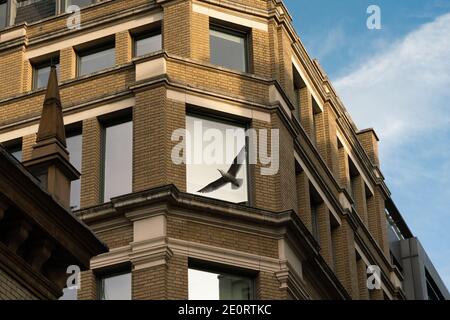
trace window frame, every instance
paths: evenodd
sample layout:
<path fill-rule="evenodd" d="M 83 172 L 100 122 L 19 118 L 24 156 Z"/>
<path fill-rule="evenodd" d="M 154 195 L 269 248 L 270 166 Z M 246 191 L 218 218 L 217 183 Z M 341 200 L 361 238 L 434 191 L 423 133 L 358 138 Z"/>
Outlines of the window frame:
<path fill-rule="evenodd" d="M 198 107 L 190 105 L 187 105 L 185 116 L 186 120 L 188 116 L 193 117 L 204 120 L 215 122 L 219 122 L 223 124 L 239 127 L 241 127 L 247 132 L 251 127 L 251 122 L 245 119 L 231 115 L 218 113 L 206 112 Z M 249 162 L 249 138 L 246 134 L 245 142 L 246 152 L 246 168 L 247 190 L 247 199 L 246 203 L 235 203 L 241 205 L 252 206 L 254 202 L 253 195 L 253 181 L 251 171 L 251 166 Z M 186 174 L 186 187 L 187 185 L 187 172 Z M 223 200 L 212 198 L 216 200 L 225 201 Z M 187 171 L 187 164 L 186 169 Z"/>
<path fill-rule="evenodd" d="M 60 13 L 65 14 L 68 7 L 68 0 L 67 0 L 56 1 L 59 3 L 60 3 Z M 92 0 L 92 3 L 86 6 L 80 7 L 80 9 L 86 8 L 93 5 L 100 2 L 98 1 L 100 0 Z"/>
<path fill-rule="evenodd" d="M 104 289 L 103 280 L 106 278 L 110 278 L 123 275 L 130 274 L 131 279 L 130 283 L 131 301 L 133 298 L 132 294 L 133 290 L 133 274 L 131 269 L 128 265 L 126 266 L 116 266 L 111 269 L 103 270 L 98 272 L 97 271 L 95 275 L 96 281 L 96 289 L 97 287 L 96 293 L 97 299 L 103 301 L 107 301 L 106 299 L 102 299 L 102 294 L 104 293 Z"/>
<path fill-rule="evenodd" d="M 78 180 L 72 181 L 71 186 L 71 192 L 72 190 L 73 182 L 78 181 L 80 181 L 80 199 L 78 199 L 79 205 L 77 209 L 73 209 L 71 205 L 71 209 L 74 211 L 77 211 L 81 209 L 81 181 L 83 173 L 82 174 L 83 158 L 83 129 L 82 122 L 76 122 L 78 123 L 70 124 L 65 126 L 65 132 L 66 140 L 72 137 L 80 135 L 81 137 L 81 152 L 80 157 L 81 161 L 80 166 L 81 164 L 80 172 L 81 176 Z M 70 159 L 70 155 L 69 153 L 69 157 Z M 72 199 L 70 199 L 71 203 Z"/>
<path fill-rule="evenodd" d="M 23 160 L 23 137 L 18 137 L 20 138 L 17 138 L 7 141 L 1 143 L 2 147 L 12 155 L 18 162 L 22 162 Z M 17 159 L 13 154 L 13 153 L 17 152 L 20 151 L 21 153 L 21 160 Z"/>
<path fill-rule="evenodd" d="M 220 65 L 214 64 L 214 65 L 230 70 L 237 72 L 246 73 L 252 73 L 251 58 L 251 29 L 248 29 L 242 26 L 237 25 L 214 19 L 210 21 L 208 32 L 209 41 L 210 41 L 211 33 L 210 35 L 211 30 L 243 38 L 244 40 L 244 48 L 245 66 L 244 70 L 240 70 Z M 210 63 L 212 63 L 211 58 L 211 46 L 210 49 L 210 54 L 209 52 Z M 209 44 L 211 45 L 211 41 Z"/>
<path fill-rule="evenodd" d="M 132 122 L 132 136 L 134 128 L 133 109 L 134 108 L 130 107 L 125 109 L 114 112 L 98 118 L 99 123 L 101 127 L 101 132 L 100 136 L 101 142 L 101 157 L 100 170 L 101 168 L 100 177 L 100 195 L 101 203 L 107 203 L 111 200 L 105 201 L 105 180 L 106 176 L 105 172 L 106 166 L 106 129 L 113 126 L 123 124 L 128 122 Z M 131 174 L 133 183 L 133 156 L 134 158 L 133 151 L 134 145 L 132 145 L 132 161 Z"/>
<path fill-rule="evenodd" d="M 132 58 L 136 58 L 143 57 L 147 55 L 153 54 L 153 53 L 162 51 L 163 47 L 163 38 L 162 29 L 160 25 L 157 25 L 143 31 L 135 32 L 130 32 L 130 33 L 132 40 Z M 153 37 L 158 35 L 162 36 L 161 37 L 161 47 L 159 50 L 141 55 L 137 55 L 137 43 L 138 41 Z"/>
<path fill-rule="evenodd" d="M 251 285 L 250 299 L 248 301 L 257 300 L 257 283 L 258 271 L 250 270 L 232 266 L 211 262 L 195 259 L 189 258 L 188 263 L 188 270 L 194 270 L 208 273 L 226 275 L 236 277 L 249 278 Z M 188 279 L 188 289 L 189 287 L 189 277 Z M 247 301 L 245 300 L 239 300 L 242 301 Z"/>
<path fill-rule="evenodd" d="M 42 59 L 41 61 L 37 62 L 34 63 L 30 61 L 32 65 L 32 90 L 37 90 L 46 88 L 44 87 L 46 86 L 40 87 L 37 86 L 38 76 L 38 70 L 41 69 L 51 67 L 53 63 L 58 68 L 59 65 L 59 71 L 61 67 L 60 64 L 60 59 L 59 55 L 54 55 L 49 58 Z M 59 78 L 58 81 L 59 83 Z"/>
<path fill-rule="evenodd" d="M 115 67 L 116 63 L 115 59 L 116 57 L 115 37 L 110 39 L 102 41 L 99 45 L 94 44 L 90 44 L 89 47 L 76 49 L 76 65 L 77 63 L 76 70 L 76 77 L 78 78 L 104 71 L 109 69 Z M 109 67 L 84 74 L 81 74 L 81 70 L 82 64 L 81 62 L 82 58 L 91 55 L 104 51 L 111 50 L 109 49 L 114 49 L 114 60 L 112 66 L 113 67 Z"/>

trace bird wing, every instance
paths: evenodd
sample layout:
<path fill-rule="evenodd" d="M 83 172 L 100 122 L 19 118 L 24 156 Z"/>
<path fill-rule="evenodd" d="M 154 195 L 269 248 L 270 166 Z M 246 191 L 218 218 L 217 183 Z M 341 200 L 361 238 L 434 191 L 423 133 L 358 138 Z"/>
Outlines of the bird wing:
<path fill-rule="evenodd" d="M 207 185 L 207 186 L 197 192 L 201 193 L 209 193 L 214 191 L 225 185 L 227 183 L 223 177 L 221 177 L 215 181 Z"/>
<path fill-rule="evenodd" d="M 231 176 L 236 177 L 243 164 L 245 160 L 246 153 L 245 146 L 244 146 L 234 160 L 232 165 L 231 166 L 228 171 L 228 174 L 233 175 Z"/>

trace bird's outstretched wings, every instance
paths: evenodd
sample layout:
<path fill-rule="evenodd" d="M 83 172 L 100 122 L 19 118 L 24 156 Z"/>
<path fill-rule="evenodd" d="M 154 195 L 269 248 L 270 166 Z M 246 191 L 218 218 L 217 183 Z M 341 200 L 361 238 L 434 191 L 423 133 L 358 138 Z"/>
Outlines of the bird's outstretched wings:
<path fill-rule="evenodd" d="M 243 163 L 245 162 L 246 154 L 245 146 L 244 146 L 234 160 L 232 165 L 231 166 L 228 171 L 228 174 L 233 175 L 231 176 L 236 177 L 238 173 L 241 168 Z"/>
<path fill-rule="evenodd" d="M 197 192 L 201 193 L 209 193 L 214 191 L 225 185 L 227 183 L 223 177 L 221 177 L 215 181 L 207 185 L 207 186 Z"/>

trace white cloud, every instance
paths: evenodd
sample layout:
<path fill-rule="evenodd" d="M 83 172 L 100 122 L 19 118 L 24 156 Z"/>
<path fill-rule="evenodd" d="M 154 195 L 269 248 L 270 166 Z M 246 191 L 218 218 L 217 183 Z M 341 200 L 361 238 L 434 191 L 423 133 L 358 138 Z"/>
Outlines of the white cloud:
<path fill-rule="evenodd" d="M 446 14 L 412 32 L 403 39 L 393 44 L 384 52 L 370 57 L 365 63 L 349 74 L 335 81 L 335 86 L 342 99 L 346 104 L 353 118 L 359 127 L 374 127 L 382 138 L 384 147 L 391 147 L 401 143 L 404 139 L 434 128 L 450 124 L 450 105 L 448 101 L 450 94 L 450 14 Z"/>

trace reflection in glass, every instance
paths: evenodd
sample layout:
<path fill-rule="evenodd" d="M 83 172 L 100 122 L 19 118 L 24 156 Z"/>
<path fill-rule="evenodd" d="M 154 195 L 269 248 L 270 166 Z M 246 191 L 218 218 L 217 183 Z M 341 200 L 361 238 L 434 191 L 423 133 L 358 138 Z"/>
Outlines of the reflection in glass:
<path fill-rule="evenodd" d="M 75 5 L 81 8 L 88 6 L 91 4 L 95 3 L 95 0 L 65 0 L 66 6 L 66 10 L 69 6 L 74 5 Z"/>
<path fill-rule="evenodd" d="M 189 300 L 250 300 L 254 299 L 254 292 L 253 279 L 246 277 L 221 273 L 208 272 L 194 269 L 188 269 L 188 292 Z"/>
<path fill-rule="evenodd" d="M 50 63 L 47 63 L 47 64 L 35 67 L 35 72 L 34 89 L 37 89 L 44 88 L 48 85 L 49 76 L 51 68 Z M 59 63 L 55 63 L 55 67 L 56 65 L 58 79 L 59 79 L 60 71 L 60 67 Z"/>
<path fill-rule="evenodd" d="M 101 278 L 100 283 L 100 300 L 131 300 L 132 296 L 131 293 L 131 273 L 127 273 L 119 275 L 112 276 L 108 276 Z"/>
<path fill-rule="evenodd" d="M 135 40 L 135 55 L 136 57 L 151 53 L 153 52 L 160 51 L 162 47 L 162 38 L 161 34 L 158 34 L 154 35 L 138 37 Z"/>
<path fill-rule="evenodd" d="M 7 1 L 5 0 L 0 0 L 0 28 L 3 28 L 7 26 Z"/>
<path fill-rule="evenodd" d="M 210 57 L 211 63 L 217 65 L 236 70 L 246 72 L 247 70 L 246 34 L 230 31 L 223 29 L 210 29 Z"/>
<path fill-rule="evenodd" d="M 104 202 L 108 202 L 111 198 L 132 192 L 132 121 L 116 124 L 105 128 L 104 155 Z"/>
<path fill-rule="evenodd" d="M 85 54 L 80 55 L 79 60 L 79 76 L 81 76 L 92 73 L 112 67 L 115 65 L 115 48 L 113 47 L 101 51 Z"/>
<path fill-rule="evenodd" d="M 82 158 L 82 134 L 76 134 L 74 135 L 69 135 L 66 139 L 67 147 L 69 152 L 70 158 L 70 162 L 81 174 Z M 72 210 L 76 210 L 80 208 L 81 179 L 72 182 L 71 187 L 70 205 Z"/>
<path fill-rule="evenodd" d="M 186 166 L 187 186 L 187 191 L 190 193 L 236 203 L 244 203 L 248 201 L 247 160 L 244 155 L 242 165 L 236 175 L 237 180 L 241 183 L 240 187 L 233 186 L 230 182 L 211 192 L 198 192 L 221 177 L 220 169 L 224 172 L 229 172 L 235 158 L 246 145 L 245 131 L 244 127 L 225 122 L 209 120 L 193 116 L 186 116 L 186 127 L 191 139 L 186 139 L 186 156 L 187 162 Z M 215 136 L 212 140 L 210 134 Z M 197 139 L 202 143 L 196 143 Z"/>

